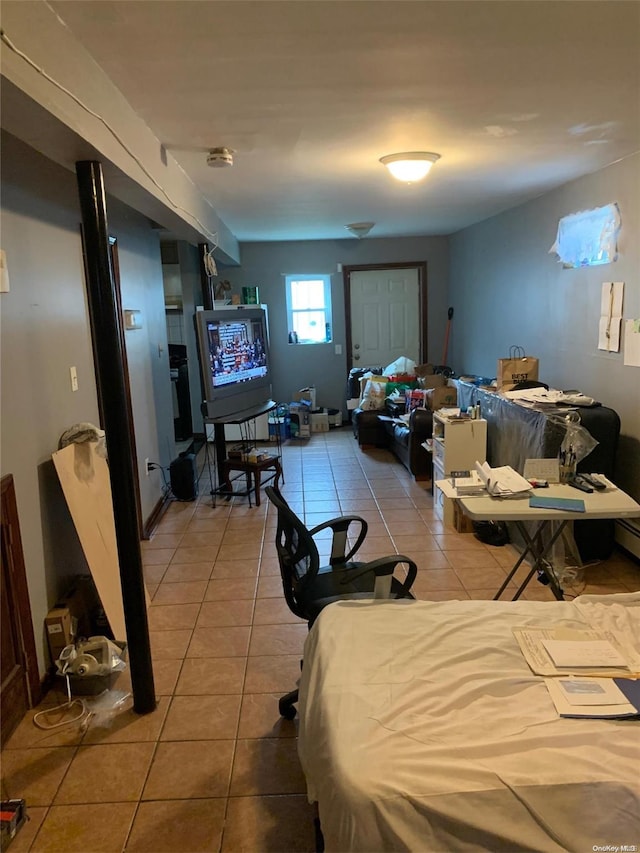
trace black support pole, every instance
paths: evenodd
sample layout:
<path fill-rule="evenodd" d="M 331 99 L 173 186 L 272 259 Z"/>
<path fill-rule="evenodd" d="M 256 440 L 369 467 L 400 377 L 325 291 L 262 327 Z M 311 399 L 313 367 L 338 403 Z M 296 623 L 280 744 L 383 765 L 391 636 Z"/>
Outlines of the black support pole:
<path fill-rule="evenodd" d="M 152 712 L 156 706 L 143 574 L 135 497 L 134 453 L 129 428 L 128 401 L 124 371 L 124 335 L 113 276 L 106 211 L 106 203 L 101 165 L 93 161 L 76 162 L 76 171 L 83 226 L 89 308 L 92 319 L 96 368 L 102 390 L 103 413 L 112 493 L 115 526 L 134 705 L 134 710 L 140 714 Z"/>

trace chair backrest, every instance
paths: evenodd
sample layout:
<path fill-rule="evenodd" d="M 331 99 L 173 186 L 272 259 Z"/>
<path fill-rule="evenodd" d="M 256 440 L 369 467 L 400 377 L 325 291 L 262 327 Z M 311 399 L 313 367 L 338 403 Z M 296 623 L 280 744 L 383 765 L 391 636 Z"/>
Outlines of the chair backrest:
<path fill-rule="evenodd" d="M 294 614 L 304 619 L 308 619 L 308 615 L 302 609 L 298 595 L 298 591 L 307 578 L 317 576 L 320 563 L 318 551 L 313 538 L 304 524 L 292 510 L 279 492 L 270 485 L 265 490 L 267 497 L 277 510 L 278 518 L 276 537 L 276 546 L 285 598 L 289 607 Z"/>

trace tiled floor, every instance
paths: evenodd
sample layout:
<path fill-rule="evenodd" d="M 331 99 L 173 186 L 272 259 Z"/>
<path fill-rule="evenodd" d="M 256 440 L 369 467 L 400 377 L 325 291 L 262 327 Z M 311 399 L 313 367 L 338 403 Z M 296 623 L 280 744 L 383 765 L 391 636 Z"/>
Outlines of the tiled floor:
<path fill-rule="evenodd" d="M 19 726 L 2 754 L 3 796 L 26 798 L 31 819 L 12 844 L 11 852 L 93 853 L 131 851 L 198 853 L 206 851 L 313 851 L 312 808 L 306 803 L 304 779 L 296 755 L 296 724 L 278 718 L 277 697 L 295 686 L 306 628 L 285 606 L 273 544 L 274 514 L 265 498 L 260 508 L 249 508 L 246 498 L 213 505 L 203 478 L 198 503 L 172 503 L 151 541 L 143 543 L 145 571 L 152 602 L 149 615 L 158 709 L 152 714 L 137 717 L 130 709 L 130 699 L 119 713 L 94 716 L 85 732 L 75 724 L 47 732 L 34 727 L 31 713 Z M 423 599 L 491 598 L 514 560 L 513 547 L 490 547 L 444 526 L 426 484 L 417 484 L 387 451 L 361 452 L 347 427 L 283 448 L 286 482 L 281 491 L 310 525 L 342 513 L 356 513 L 368 519 L 370 533 L 361 553 L 369 559 L 396 551 L 412 556 L 420 567 L 413 593 Z M 575 585 L 572 592 L 625 592 L 639 588 L 640 568 L 619 552 L 607 562 L 584 570 L 586 581 Z M 550 599 L 548 588 L 533 582 L 524 598 Z M 123 673 L 114 689 L 127 689 L 128 673 Z"/>

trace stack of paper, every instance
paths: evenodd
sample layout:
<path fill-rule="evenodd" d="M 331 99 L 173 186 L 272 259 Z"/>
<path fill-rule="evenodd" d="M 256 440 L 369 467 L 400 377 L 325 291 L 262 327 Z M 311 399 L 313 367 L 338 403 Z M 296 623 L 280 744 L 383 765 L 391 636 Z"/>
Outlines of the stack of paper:
<path fill-rule="evenodd" d="M 486 463 L 475 462 L 475 469 L 490 495 L 503 498 L 522 497 L 528 494 L 532 489 L 532 485 L 510 466 L 504 466 L 492 468 Z"/>
<path fill-rule="evenodd" d="M 451 484 L 456 490 L 456 494 L 460 497 L 481 494 L 485 492 L 485 484 L 476 471 L 470 471 L 467 476 L 458 476 L 452 475 L 451 480 Z"/>

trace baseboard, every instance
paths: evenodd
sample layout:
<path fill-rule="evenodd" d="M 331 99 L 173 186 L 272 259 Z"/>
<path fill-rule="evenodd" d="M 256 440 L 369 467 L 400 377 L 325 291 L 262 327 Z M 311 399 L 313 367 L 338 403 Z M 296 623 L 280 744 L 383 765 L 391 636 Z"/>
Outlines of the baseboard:
<path fill-rule="evenodd" d="M 166 491 L 159 499 L 151 513 L 144 523 L 143 527 L 142 538 L 146 540 L 150 539 L 158 524 L 165 513 L 171 501 L 170 491 Z"/>

